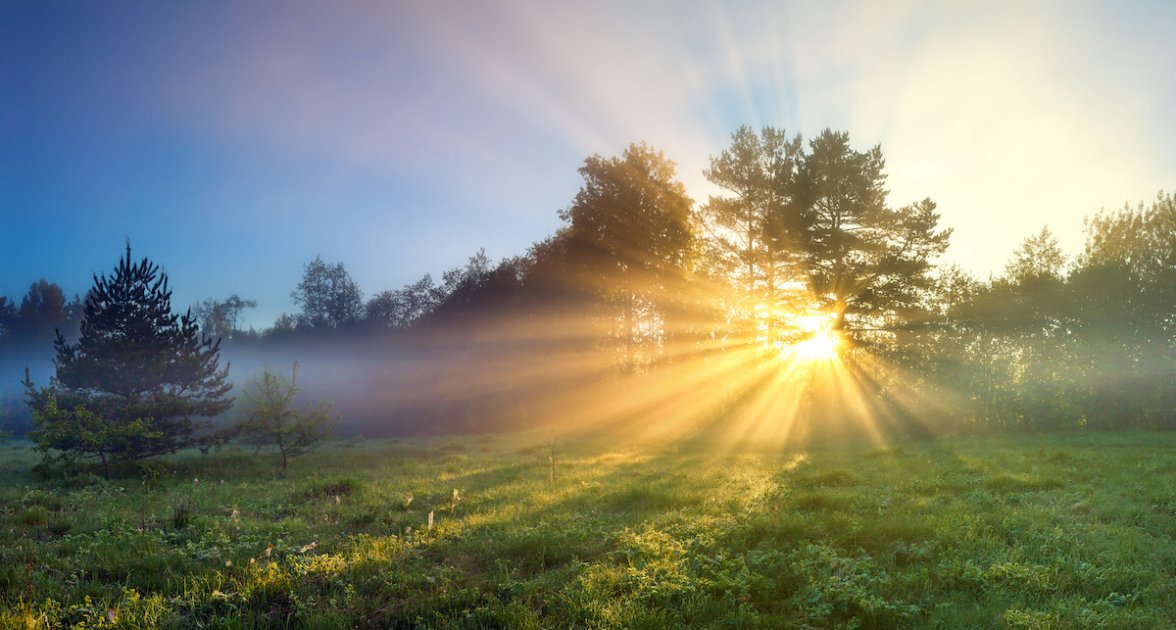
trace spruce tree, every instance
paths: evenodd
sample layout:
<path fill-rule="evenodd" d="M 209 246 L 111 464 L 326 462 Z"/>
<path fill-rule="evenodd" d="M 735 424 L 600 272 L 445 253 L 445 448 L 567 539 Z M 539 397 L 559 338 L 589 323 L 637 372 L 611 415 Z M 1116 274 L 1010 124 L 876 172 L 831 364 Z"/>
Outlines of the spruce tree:
<path fill-rule="evenodd" d="M 110 456 L 127 462 L 173 452 L 191 446 L 204 445 L 214 438 L 209 420 L 230 408 L 228 366 L 219 367 L 219 341 L 202 334 L 190 310 L 182 316 L 171 312 L 171 295 L 166 274 L 146 258 L 134 264 L 129 243 L 112 277 L 94 275 L 94 285 L 85 298 L 79 341 L 70 345 L 59 332 L 55 344 L 56 375 L 47 387 L 36 388 L 26 379 L 29 403 L 35 412 L 44 410 L 51 399 L 61 409 L 84 410 L 108 425 L 110 434 L 120 436 L 116 443 L 98 445 L 103 460 Z M 41 413 L 33 436 L 47 455 L 52 449 L 67 457 L 98 454 L 92 439 L 82 440 L 65 426 L 48 426 L 55 421 L 66 422 L 70 415 Z M 142 428 L 131 432 L 120 430 L 132 427 Z"/>

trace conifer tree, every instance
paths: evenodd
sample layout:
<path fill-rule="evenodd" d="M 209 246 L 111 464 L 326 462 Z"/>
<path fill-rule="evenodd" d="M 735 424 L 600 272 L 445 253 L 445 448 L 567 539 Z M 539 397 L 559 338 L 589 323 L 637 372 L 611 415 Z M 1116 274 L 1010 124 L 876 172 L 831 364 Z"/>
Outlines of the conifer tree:
<path fill-rule="evenodd" d="M 36 388 L 26 377 L 27 398 L 34 412 L 43 411 L 52 399 L 60 409 L 83 409 L 93 414 L 92 422 L 108 423 L 111 435 L 120 435 L 118 442 L 101 446 L 108 457 L 130 461 L 173 452 L 190 446 L 203 445 L 213 438 L 210 419 L 231 407 L 228 366 L 219 367 L 219 341 L 203 335 L 190 311 L 181 316 L 172 312 L 167 277 L 156 264 L 145 258 L 134 264 L 129 244 L 112 277 L 94 275 L 94 285 L 85 298 L 79 342 L 70 345 L 59 332 L 55 344 L 56 375 L 47 387 Z M 93 445 L 87 446 L 65 426 L 49 426 L 56 421 L 67 422 L 70 414 L 39 413 L 33 436 L 47 456 L 52 449 L 66 456 L 94 454 Z M 142 430 L 129 434 L 119 428 L 141 426 Z"/>

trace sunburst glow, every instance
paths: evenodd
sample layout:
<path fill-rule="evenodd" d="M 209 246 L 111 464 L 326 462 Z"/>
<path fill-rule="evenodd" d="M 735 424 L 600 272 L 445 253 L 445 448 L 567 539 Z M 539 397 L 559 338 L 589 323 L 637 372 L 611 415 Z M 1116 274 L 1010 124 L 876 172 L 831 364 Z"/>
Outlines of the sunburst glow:
<path fill-rule="evenodd" d="M 793 350 L 800 358 L 812 361 L 821 360 L 831 360 L 835 357 L 841 344 L 841 338 L 834 330 L 821 328 L 813 331 L 803 340 L 794 346 Z"/>

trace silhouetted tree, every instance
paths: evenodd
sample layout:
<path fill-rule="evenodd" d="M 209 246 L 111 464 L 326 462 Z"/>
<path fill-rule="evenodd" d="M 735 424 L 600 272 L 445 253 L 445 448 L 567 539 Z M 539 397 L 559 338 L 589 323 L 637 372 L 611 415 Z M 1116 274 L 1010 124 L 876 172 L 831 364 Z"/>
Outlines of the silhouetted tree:
<path fill-rule="evenodd" d="M 444 288 L 435 285 L 430 275 L 426 274 L 419 280 L 394 291 L 384 291 L 372 297 L 365 307 L 365 319 L 371 325 L 378 328 L 406 328 L 434 310 L 444 297 Z"/>
<path fill-rule="evenodd" d="M 568 235 L 595 274 L 611 283 L 620 283 L 632 290 L 646 291 L 660 288 L 683 277 L 690 262 L 695 235 L 692 224 L 692 200 L 686 196 L 684 186 L 675 179 L 675 164 L 658 151 L 644 144 L 632 144 L 621 155 L 613 158 L 589 157 L 579 171 L 585 181 L 571 206 L 560 215 L 569 225 Z"/>
<path fill-rule="evenodd" d="M 341 263 L 329 264 L 324 262 L 319 255 L 314 260 L 304 266 L 304 276 L 296 289 L 291 292 L 291 298 L 304 309 L 298 318 L 302 327 L 314 329 L 330 329 L 335 330 L 347 327 L 359 321 L 363 312 L 362 294 L 359 288 Z"/>
<path fill-rule="evenodd" d="M 1015 250 L 1003 276 L 987 283 L 971 283 L 952 298 L 942 295 L 944 317 L 935 330 L 934 342 L 921 348 L 938 359 L 927 364 L 949 389 L 961 393 L 962 416 L 993 426 L 1042 427 L 1176 427 L 1176 352 L 1176 242 L 1176 199 L 1163 193 L 1153 204 L 1100 213 L 1086 220 L 1086 246 L 1067 273 L 1064 254 L 1047 227 L 1028 238 Z"/>
<path fill-rule="evenodd" d="M 15 322 L 16 318 L 16 310 L 14 304 L 5 296 L 0 296 L 0 344 L 4 343 L 10 339 L 12 326 Z"/>
<path fill-rule="evenodd" d="M 204 334 L 214 338 L 232 339 L 239 330 L 239 324 L 242 312 L 248 309 L 257 308 L 256 300 L 244 299 L 234 294 L 223 300 L 219 300 L 212 298 L 206 298 L 192 307 L 193 314 L 199 323 Z"/>
<path fill-rule="evenodd" d="M 764 290 L 763 300 L 771 301 L 779 283 L 788 280 L 787 274 L 777 274 L 782 258 L 792 252 L 792 248 L 779 240 L 784 233 L 774 224 L 782 218 L 783 209 L 794 197 L 796 167 L 802 156 L 801 140 L 799 135 L 789 139 L 783 130 L 765 126 L 759 134 L 744 125 L 733 134 L 730 146 L 717 157 L 711 157 L 710 168 L 703 172 L 708 180 L 726 191 L 726 196 L 712 197 L 702 209 L 711 226 L 709 241 L 719 250 L 719 255 L 731 260 L 731 271 L 741 276 L 748 293 L 755 293 L 758 286 Z"/>
<path fill-rule="evenodd" d="M 146 258 L 134 264 L 129 244 L 112 277 L 94 275 L 94 284 L 84 303 L 80 337 L 76 344 L 69 344 L 59 333 L 56 342 L 56 375 L 47 387 L 36 387 L 26 378 L 26 390 L 29 406 L 40 414 L 34 435 L 47 457 L 53 449 L 67 454 L 86 453 L 85 442 L 106 433 L 120 436 L 118 442 L 103 445 L 109 455 L 130 461 L 172 452 L 211 440 L 209 419 L 230 408 L 228 367 L 219 368 L 219 342 L 202 335 L 190 312 L 182 316 L 172 313 L 166 274 Z M 71 413 L 74 420 L 83 415 L 106 426 L 90 432 L 88 438 L 71 430 Z M 49 406 L 51 399 L 58 410 L 74 410 L 57 414 Z M 140 422 L 142 430 L 128 431 Z"/>
<path fill-rule="evenodd" d="M 1036 278 L 1045 278 L 1062 279 L 1066 259 L 1056 238 L 1047 226 L 1043 226 L 1039 233 L 1025 239 L 1014 253 L 1013 259 L 1006 265 L 1005 274 L 1011 281 L 1021 282 Z"/>
<path fill-rule="evenodd" d="M 887 206 L 883 157 L 879 146 L 861 153 L 850 148 L 848 134 L 826 130 L 812 140 L 798 168 L 795 194 L 791 202 L 784 206 L 776 223 L 779 241 L 797 250 L 812 295 L 836 316 L 837 327 L 845 327 L 846 319 L 854 319 L 857 329 L 882 329 L 908 318 L 921 307 L 923 294 L 933 286 L 932 261 L 946 250 L 951 229 L 938 230 L 939 215 L 935 211 L 935 204 L 928 199 L 896 209 Z"/>
<path fill-rule="evenodd" d="M 282 312 L 275 320 L 272 326 L 263 332 L 263 337 L 271 339 L 291 335 L 297 332 L 299 323 L 298 318 L 288 313 Z"/>
<path fill-rule="evenodd" d="M 1082 401 L 1086 421 L 1097 426 L 1176 427 L 1176 347 L 1176 196 L 1160 194 L 1151 205 L 1126 206 L 1115 212 L 1101 212 L 1086 221 L 1086 245 L 1069 277 L 1065 347 L 1054 355 L 1066 362 L 1064 373 L 1074 379 L 1073 398 Z"/>
<path fill-rule="evenodd" d="M 675 165 L 660 152 L 644 144 L 632 144 L 617 158 L 589 157 L 579 171 L 585 181 L 570 207 L 559 215 L 569 224 L 562 235 L 567 241 L 562 251 L 570 265 L 572 282 L 580 282 L 599 294 L 609 306 L 614 338 L 622 365 L 636 366 L 647 363 L 659 355 L 667 333 L 673 332 L 674 323 L 669 320 L 685 299 L 686 280 L 696 255 L 695 228 L 691 201 L 681 183 L 675 179 Z"/>
<path fill-rule="evenodd" d="M 19 308 L 10 320 L 8 325 L 13 342 L 26 350 L 41 348 L 49 348 L 58 330 L 65 332 L 70 326 L 70 319 L 76 316 L 77 306 L 68 303 L 60 286 L 42 279 L 32 284 L 22 300 Z"/>

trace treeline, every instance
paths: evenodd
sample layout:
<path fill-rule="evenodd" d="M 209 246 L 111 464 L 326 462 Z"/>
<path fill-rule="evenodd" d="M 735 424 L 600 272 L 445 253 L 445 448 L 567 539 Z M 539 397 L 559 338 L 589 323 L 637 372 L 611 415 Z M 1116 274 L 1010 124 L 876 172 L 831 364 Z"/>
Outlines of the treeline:
<path fill-rule="evenodd" d="M 1176 196 L 1160 194 L 1152 203 L 1099 213 L 1087 219 L 1085 248 L 1069 265 L 1048 228 L 1025 240 L 999 278 L 981 283 L 953 269 L 942 273 L 934 306 L 939 314 L 927 331 L 912 333 L 909 347 L 901 350 L 904 360 L 929 377 L 945 392 L 953 392 L 968 423 L 1023 427 L 1176 428 Z"/>
<path fill-rule="evenodd" d="M 240 296 L 203 300 L 194 310 L 203 331 L 224 339 L 223 351 L 240 376 L 299 360 L 307 395 L 332 400 L 347 432 L 375 434 L 478 430 L 599 422 L 723 423 L 732 417 L 790 415 L 815 426 L 854 413 L 884 420 L 889 429 L 953 428 L 1176 427 L 1176 200 L 1162 194 L 1151 203 L 1097 214 L 1087 220 L 1085 250 L 1068 262 L 1047 228 L 1025 240 L 1000 276 L 982 280 L 937 264 L 951 237 L 930 200 L 891 206 L 880 147 L 856 151 L 846 134 L 826 131 L 807 141 L 770 128 L 740 128 L 704 174 L 722 193 L 699 203 L 688 197 L 671 161 L 648 145 L 634 144 L 618 157 L 590 156 L 580 170 L 584 184 L 560 216 L 564 226 L 523 254 L 494 263 L 481 251 L 460 268 L 366 297 L 341 263 L 314 259 L 291 294 L 298 311 L 282 315 L 265 331 L 240 331 L 241 314 L 257 304 Z M 0 297 L 0 348 L 40 348 L 50 357 L 54 329 L 75 330 L 82 300 L 66 301 L 57 286 L 41 280 L 19 304 Z M 808 372 L 835 363 L 838 387 L 821 390 Z M 817 341 L 828 346 L 830 357 L 797 352 Z"/>

